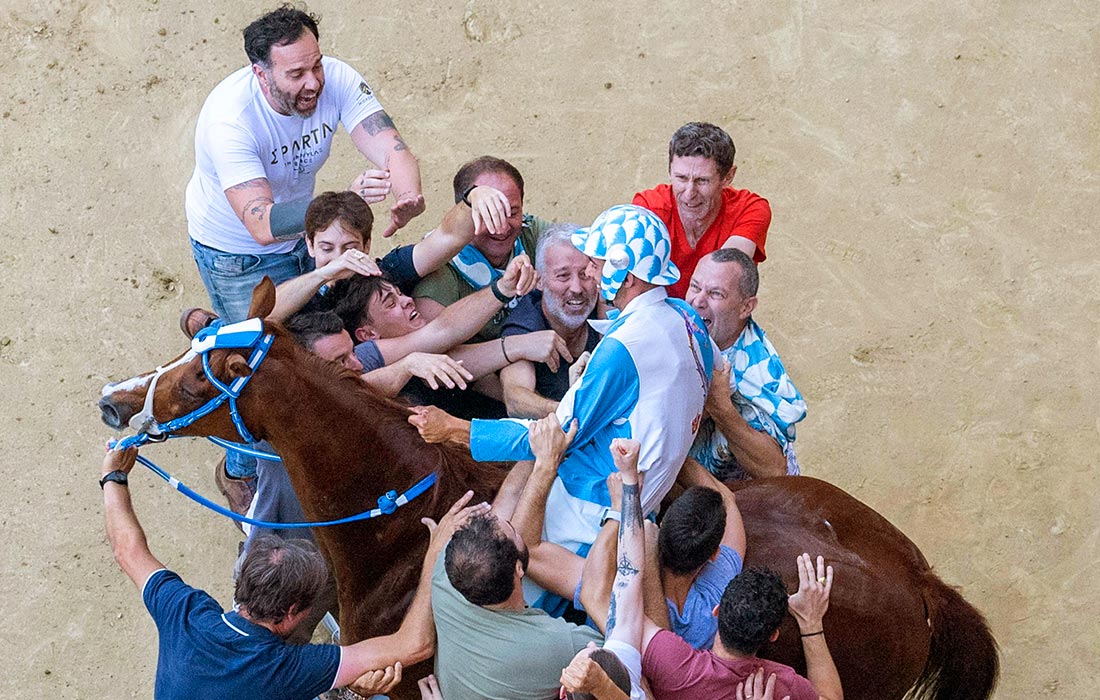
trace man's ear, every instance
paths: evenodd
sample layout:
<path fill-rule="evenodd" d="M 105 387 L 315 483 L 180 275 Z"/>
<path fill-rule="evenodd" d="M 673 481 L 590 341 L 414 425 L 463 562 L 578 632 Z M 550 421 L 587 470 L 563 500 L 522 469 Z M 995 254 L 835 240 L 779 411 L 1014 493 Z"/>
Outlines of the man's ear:
<path fill-rule="evenodd" d="M 718 618 L 719 614 L 719 605 L 715 605 L 713 609 L 712 610 L 712 615 L 716 618 Z"/>
<path fill-rule="evenodd" d="M 729 171 L 726 176 L 722 180 L 722 186 L 725 187 L 730 185 L 736 173 L 737 167 L 736 165 L 732 165 Z"/>
<path fill-rule="evenodd" d="M 357 343 L 365 342 L 365 341 L 377 339 L 377 335 L 372 326 L 361 326 L 355 330 L 355 339 Z"/>
<path fill-rule="evenodd" d="M 516 573 L 522 578 L 525 574 L 523 565 L 521 560 L 517 559 L 516 564 Z"/>
<path fill-rule="evenodd" d="M 745 301 L 739 314 L 740 320 L 744 321 L 749 318 L 757 306 L 758 301 L 758 297 L 754 296 Z"/>
<path fill-rule="evenodd" d="M 769 642 L 770 642 L 774 643 L 778 638 L 780 633 L 780 629 L 776 627 L 776 629 L 771 635 L 769 638 Z"/>

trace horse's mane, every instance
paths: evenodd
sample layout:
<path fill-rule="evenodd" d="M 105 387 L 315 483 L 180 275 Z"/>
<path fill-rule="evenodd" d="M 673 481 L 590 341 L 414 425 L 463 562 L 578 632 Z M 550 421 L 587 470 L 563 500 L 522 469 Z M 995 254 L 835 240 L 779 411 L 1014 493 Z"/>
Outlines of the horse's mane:
<path fill-rule="evenodd" d="M 414 427 L 407 420 L 412 413 L 409 405 L 399 400 L 386 397 L 362 380 L 360 374 L 337 363 L 323 359 L 299 345 L 281 326 L 268 323 L 269 328 L 291 348 L 291 361 L 302 364 L 306 374 L 312 377 L 322 391 L 330 391 L 334 403 L 348 407 L 354 412 L 346 417 L 351 421 L 360 421 L 371 424 L 377 433 L 395 441 L 408 437 L 402 449 L 418 453 L 418 461 L 425 465 L 424 474 L 434 470 L 442 482 L 475 488 L 479 485 L 491 486 L 494 492 L 503 478 L 504 472 L 498 463 L 475 462 L 466 449 L 450 444 L 431 444 L 424 442 Z"/>

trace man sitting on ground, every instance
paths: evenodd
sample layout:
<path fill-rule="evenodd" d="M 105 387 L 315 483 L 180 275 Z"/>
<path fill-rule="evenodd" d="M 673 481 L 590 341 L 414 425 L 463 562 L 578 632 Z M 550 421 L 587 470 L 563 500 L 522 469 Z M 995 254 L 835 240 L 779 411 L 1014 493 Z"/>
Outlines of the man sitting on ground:
<path fill-rule="evenodd" d="M 772 213 L 768 201 L 747 190 L 737 190 L 729 187 L 737 170 L 734 164 L 735 149 L 733 141 L 725 131 L 712 124 L 692 121 L 675 132 L 669 144 L 669 174 L 672 182 L 634 195 L 633 204 L 648 208 L 659 216 L 668 228 L 672 239 L 672 259 L 681 272 L 681 279 L 668 290 L 671 297 L 684 298 L 688 283 L 700 258 L 720 248 L 735 248 L 743 251 L 759 263 L 766 259 L 764 248 Z"/>
<path fill-rule="evenodd" d="M 538 289 L 521 298 L 506 320 L 501 333 L 502 338 L 549 330 L 556 332 L 564 341 L 575 363 L 560 362 L 555 370 L 543 362 L 517 361 L 503 368 L 500 375 L 505 403 L 510 417 L 541 418 L 554 411 L 570 385 L 571 374 L 578 376 L 584 365 L 574 370 L 583 354 L 592 352 L 601 337 L 587 322 L 592 315 L 598 298 L 597 280 L 588 273 L 589 259 L 572 244 L 572 235 L 579 227 L 574 224 L 553 224 L 537 242 L 536 267 L 540 277 Z"/>
<path fill-rule="evenodd" d="M 762 329 L 750 316 L 757 306 L 758 272 L 756 265 L 740 250 L 723 249 L 704 257 L 699 264 L 689 286 L 687 301 L 699 312 L 725 360 L 716 367 L 707 404 L 707 418 L 702 422 L 690 455 L 723 481 L 800 473 L 794 451 L 795 427 L 807 415 L 805 402 L 787 374 L 780 358 Z"/>
<path fill-rule="evenodd" d="M 434 639 L 430 594 L 430 570 L 455 528 L 489 509 L 485 504 L 465 507 L 473 492 L 464 495 L 433 530 L 416 594 L 401 627 L 394 634 L 362 641 L 350 646 L 288 644 L 284 641 L 309 613 L 317 593 L 328 575 L 327 565 L 316 549 L 300 540 L 267 539 L 254 542 L 239 571 L 235 591 L 236 609 L 226 612 L 210 595 L 189 586 L 154 557 L 131 504 L 128 480 L 139 450 L 133 448 L 123 451 L 109 450 L 104 459 L 100 484 L 103 491 L 106 533 L 118 565 L 140 590 L 144 601 L 158 628 L 160 644 L 155 693 L 157 699 L 209 697 L 308 699 L 334 687 L 347 685 L 374 669 L 379 669 L 418 662 L 432 655 Z M 391 688 L 395 681 L 393 672 L 379 686 L 374 682 L 358 689 L 368 695 Z"/>
<path fill-rule="evenodd" d="M 537 240 L 551 222 L 523 213 L 524 181 L 518 169 L 505 160 L 489 156 L 483 156 L 463 164 L 454 177 L 453 188 L 456 205 L 465 201 L 473 202 L 478 189 L 487 187 L 501 192 L 509 205 L 507 216 L 496 229 L 478 228 L 476 237 L 445 266 L 428 276 L 418 284 L 413 295 L 418 310 L 428 321 L 436 318 L 442 311 L 460 299 L 486 287 L 501 275 L 510 261 L 519 254 L 534 257 Z M 477 334 L 476 341 L 486 341 L 498 339 L 508 309 L 502 309 Z"/>

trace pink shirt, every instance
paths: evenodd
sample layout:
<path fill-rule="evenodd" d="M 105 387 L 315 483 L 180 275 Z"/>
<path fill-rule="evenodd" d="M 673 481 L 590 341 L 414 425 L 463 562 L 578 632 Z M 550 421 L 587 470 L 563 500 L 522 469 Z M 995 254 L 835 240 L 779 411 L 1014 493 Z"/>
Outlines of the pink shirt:
<path fill-rule="evenodd" d="M 775 697 L 780 698 L 789 695 L 792 700 L 817 700 L 819 695 L 807 679 L 799 675 L 789 666 L 757 657 L 735 660 L 720 658 L 710 651 L 696 650 L 671 631 L 663 630 L 655 635 L 646 647 L 642 662 L 643 675 L 648 679 L 654 700 L 735 700 L 737 684 L 763 666 L 766 675 L 776 674 Z"/>

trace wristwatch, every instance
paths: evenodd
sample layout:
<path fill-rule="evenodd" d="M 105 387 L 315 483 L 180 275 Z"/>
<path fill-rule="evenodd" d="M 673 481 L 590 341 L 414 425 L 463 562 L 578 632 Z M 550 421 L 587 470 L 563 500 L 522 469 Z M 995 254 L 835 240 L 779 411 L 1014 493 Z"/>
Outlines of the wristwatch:
<path fill-rule="evenodd" d="M 113 482 L 125 487 L 128 487 L 128 477 L 127 473 L 117 470 L 105 475 L 99 482 L 101 488 L 102 490 L 107 482 Z"/>
<path fill-rule="evenodd" d="M 614 510 L 609 507 L 605 507 L 601 514 L 600 526 L 601 530 L 608 520 L 613 520 L 621 523 L 621 512 Z"/>
<path fill-rule="evenodd" d="M 472 192 L 478 185 L 475 184 L 468 187 L 464 190 L 461 196 L 461 201 L 468 206 L 472 208 L 472 206 L 469 200 L 469 196 Z"/>

